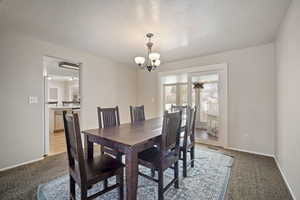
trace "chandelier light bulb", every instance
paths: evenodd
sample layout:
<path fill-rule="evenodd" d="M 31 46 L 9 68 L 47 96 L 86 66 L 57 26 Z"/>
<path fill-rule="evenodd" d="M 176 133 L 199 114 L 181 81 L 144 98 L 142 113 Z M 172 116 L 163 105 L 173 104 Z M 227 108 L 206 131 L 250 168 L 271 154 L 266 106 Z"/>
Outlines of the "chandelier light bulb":
<path fill-rule="evenodd" d="M 159 60 L 160 56 L 160 54 L 158 53 L 151 53 L 149 54 L 149 58 L 152 62 L 153 61 Z"/>
<path fill-rule="evenodd" d="M 135 57 L 135 59 L 134 59 L 136 64 L 141 65 L 143 65 L 145 61 L 145 58 L 143 57 Z"/>
<path fill-rule="evenodd" d="M 154 64 L 155 66 L 159 66 L 161 62 L 160 60 L 155 60 Z"/>

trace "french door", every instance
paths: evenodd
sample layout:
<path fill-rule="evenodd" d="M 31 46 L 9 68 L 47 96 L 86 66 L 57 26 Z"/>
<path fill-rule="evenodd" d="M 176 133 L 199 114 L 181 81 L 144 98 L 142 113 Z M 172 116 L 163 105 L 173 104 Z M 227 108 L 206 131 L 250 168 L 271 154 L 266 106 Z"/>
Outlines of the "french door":
<path fill-rule="evenodd" d="M 196 125 L 196 141 L 209 144 L 226 147 L 227 145 L 227 70 L 227 64 L 218 64 L 209 66 L 195 67 L 186 69 L 164 72 L 160 73 L 162 90 L 161 91 L 161 98 L 162 102 L 160 111 L 170 110 L 172 104 L 177 105 L 188 105 L 197 108 Z M 203 88 L 198 89 L 193 86 L 197 83 L 203 83 Z"/>
<path fill-rule="evenodd" d="M 220 146 L 227 146 L 227 65 L 223 68 L 219 68 L 211 70 L 203 70 L 203 68 L 199 68 L 199 70 L 186 71 L 178 73 L 170 73 L 161 77 L 166 82 L 162 84 L 162 110 L 170 110 L 172 105 L 181 105 L 183 106 L 188 105 L 197 108 L 196 125 L 196 132 L 195 136 L 197 141 L 203 143 Z M 194 88 L 195 83 L 203 83 L 203 88 L 200 89 Z"/>
<path fill-rule="evenodd" d="M 188 74 L 188 86 L 189 90 L 188 95 L 188 104 L 193 107 L 197 107 L 197 112 L 195 124 L 195 137 L 196 141 L 210 144 L 215 145 L 221 145 L 220 138 L 222 133 L 220 131 L 220 95 L 220 78 L 219 72 L 215 71 L 210 72 L 194 72 Z M 195 85 L 200 83 L 204 85 L 200 88 L 195 87 Z"/>

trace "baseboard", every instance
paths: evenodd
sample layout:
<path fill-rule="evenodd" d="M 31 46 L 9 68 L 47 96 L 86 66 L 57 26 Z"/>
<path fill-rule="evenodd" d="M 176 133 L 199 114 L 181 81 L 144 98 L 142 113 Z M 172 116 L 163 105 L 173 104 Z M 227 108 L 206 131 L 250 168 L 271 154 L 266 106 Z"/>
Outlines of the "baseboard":
<path fill-rule="evenodd" d="M 288 188 L 289 191 L 293 199 L 294 200 L 296 200 L 296 198 L 288 182 L 286 177 L 283 172 L 281 167 L 280 166 L 279 162 L 275 156 L 274 158 L 275 162 L 280 172 L 282 177 L 283 177 L 285 183 Z"/>
<path fill-rule="evenodd" d="M 267 154 L 258 152 L 245 150 L 236 148 L 228 147 L 224 148 L 227 149 L 236 151 L 248 153 L 258 155 L 269 157 L 275 158 L 275 156 L 271 154 Z"/>
<path fill-rule="evenodd" d="M 0 172 L 8 170 L 14 168 L 24 165 L 36 162 L 44 159 L 44 157 L 42 157 L 40 158 L 28 161 L 14 165 L 0 169 Z"/>

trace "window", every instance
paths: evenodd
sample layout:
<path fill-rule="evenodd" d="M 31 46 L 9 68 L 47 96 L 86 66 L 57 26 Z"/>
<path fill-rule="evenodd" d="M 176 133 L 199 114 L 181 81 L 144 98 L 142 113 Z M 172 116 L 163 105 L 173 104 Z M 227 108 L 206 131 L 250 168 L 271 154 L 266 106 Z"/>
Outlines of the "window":
<path fill-rule="evenodd" d="M 172 84 L 165 84 L 163 85 L 164 93 L 164 110 L 170 110 L 172 104 L 175 105 L 187 105 L 188 101 L 187 102 L 188 90 L 188 84 L 186 83 L 176 83 Z"/>

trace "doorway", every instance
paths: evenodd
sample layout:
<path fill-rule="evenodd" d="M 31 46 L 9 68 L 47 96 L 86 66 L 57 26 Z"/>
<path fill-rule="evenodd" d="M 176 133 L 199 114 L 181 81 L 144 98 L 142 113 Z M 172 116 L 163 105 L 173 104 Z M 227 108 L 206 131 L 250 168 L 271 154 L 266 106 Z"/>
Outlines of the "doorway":
<path fill-rule="evenodd" d="M 63 116 L 63 111 L 66 111 L 70 113 L 78 113 L 80 117 L 80 64 L 73 62 L 67 61 L 63 59 L 53 57 L 45 56 L 43 57 L 44 77 L 44 155 L 53 155 L 61 153 L 66 151 L 66 144 L 64 131 Z"/>
<path fill-rule="evenodd" d="M 162 72 L 159 74 L 161 83 L 160 86 L 161 101 L 160 108 L 161 113 L 165 110 L 170 110 L 172 105 L 177 105 L 184 106 L 188 105 L 197 108 L 197 112 L 195 128 L 195 138 L 196 142 L 225 147 L 227 146 L 227 64 L 219 64 L 217 65 L 213 65 L 189 68 L 175 71 Z"/>
<path fill-rule="evenodd" d="M 195 124 L 195 139 L 197 142 L 210 144 L 220 146 L 219 142 L 220 134 L 219 126 L 220 122 L 219 103 L 220 98 L 219 89 L 219 72 L 197 72 L 195 73 L 189 73 L 190 95 L 190 101 L 189 105 L 197 108 L 197 112 Z"/>

